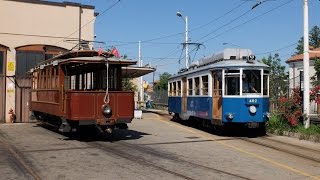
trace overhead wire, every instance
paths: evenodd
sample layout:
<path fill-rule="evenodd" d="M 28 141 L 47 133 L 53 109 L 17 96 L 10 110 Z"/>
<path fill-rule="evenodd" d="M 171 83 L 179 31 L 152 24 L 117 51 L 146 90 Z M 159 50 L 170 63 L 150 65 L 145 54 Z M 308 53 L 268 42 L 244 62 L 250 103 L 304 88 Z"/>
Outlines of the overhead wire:
<path fill-rule="evenodd" d="M 103 11 L 102 13 L 97 15 L 96 17 L 89 21 L 85 24 L 80 27 L 80 28 L 76 30 L 72 33 L 70 35 L 66 36 L 61 40 L 58 42 L 53 45 L 55 45 L 63 41 L 64 40 L 77 32 L 79 32 L 79 30 L 80 30 L 84 27 L 88 25 L 90 23 L 95 20 L 99 17 L 100 17 L 106 12 L 111 9 L 120 2 L 120 0 L 116 0 L 118 1 L 116 2 Z"/>
<path fill-rule="evenodd" d="M 189 32 L 197 31 L 195 30 L 201 29 L 206 26 L 207 26 L 220 19 L 223 17 L 224 17 L 229 14 L 235 10 L 239 8 L 247 2 L 244 2 L 234 7 L 233 8 L 222 15 L 214 19 L 207 23 L 191 29 L 190 28 Z M 177 33 L 169 35 L 159 37 L 145 40 L 142 40 L 141 43 L 151 43 L 151 41 L 160 40 L 160 39 L 164 39 L 175 36 L 179 35 L 183 35 L 185 33 L 183 32 L 179 32 L 181 33 Z M 136 44 L 139 42 L 122 42 L 126 45 L 125 43 L 131 44 L 132 43 Z M 108 41 L 111 42 L 113 41 Z M 167 43 L 162 43 L 165 44 Z"/>
<path fill-rule="evenodd" d="M 249 19 L 249 20 L 242 23 L 236 26 L 232 27 L 232 28 L 225 31 L 215 36 L 204 41 L 204 42 L 208 42 L 208 41 L 218 37 L 225 33 L 229 32 L 239 27 L 252 21 L 265 15 L 269 13 L 286 5 L 295 0 L 290 0 L 288 1 L 287 1 L 284 3 L 278 6 L 277 6 L 274 8 L 259 15 L 253 18 Z"/>
<path fill-rule="evenodd" d="M 265 52 L 257 53 L 255 54 L 258 55 L 269 54 L 273 52 L 282 51 L 280 50 L 286 49 L 293 46 L 299 44 L 296 42 L 291 44 L 290 44 L 286 46 L 273 50 Z"/>
<path fill-rule="evenodd" d="M 235 10 L 239 8 L 246 3 L 248 2 L 246 1 L 247 2 L 243 2 L 235 7 L 228 11 L 222 15 L 216 18 L 205 24 L 194 28 L 189 31 L 194 31 L 200 29 L 201 29 L 206 26 L 207 26 L 212 23 L 215 22 L 229 14 Z"/>

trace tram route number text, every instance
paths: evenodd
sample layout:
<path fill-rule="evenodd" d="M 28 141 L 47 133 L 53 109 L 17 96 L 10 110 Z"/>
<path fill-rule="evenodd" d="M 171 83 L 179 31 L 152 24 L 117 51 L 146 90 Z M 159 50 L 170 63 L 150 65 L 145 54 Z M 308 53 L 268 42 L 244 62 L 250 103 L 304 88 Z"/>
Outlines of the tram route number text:
<path fill-rule="evenodd" d="M 249 99 L 249 103 L 257 103 L 257 99 Z"/>

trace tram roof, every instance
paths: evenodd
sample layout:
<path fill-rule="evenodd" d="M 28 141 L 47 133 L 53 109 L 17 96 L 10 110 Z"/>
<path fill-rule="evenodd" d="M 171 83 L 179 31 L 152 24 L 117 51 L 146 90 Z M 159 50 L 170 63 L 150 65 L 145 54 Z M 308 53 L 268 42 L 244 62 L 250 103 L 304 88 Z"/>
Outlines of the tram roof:
<path fill-rule="evenodd" d="M 108 52 L 104 52 L 99 56 L 98 52 L 94 50 L 81 50 L 77 51 L 71 51 L 64 54 L 59 55 L 47 60 L 40 63 L 36 65 L 35 69 L 42 68 L 49 65 L 67 64 L 71 63 L 72 64 L 85 63 L 89 62 L 92 63 L 96 63 L 107 62 L 110 64 L 119 64 L 123 65 L 122 68 L 122 73 L 123 77 L 130 78 L 136 78 L 147 74 L 155 71 L 155 69 L 154 68 L 144 67 L 139 67 L 133 66 L 131 65 L 136 65 L 137 61 L 130 60 L 126 59 L 122 59 L 114 58 L 114 55 Z"/>
<path fill-rule="evenodd" d="M 126 66 L 122 67 L 122 76 L 126 78 L 135 78 L 140 77 L 144 75 L 148 74 L 155 71 L 155 68 L 143 67 Z"/>
<path fill-rule="evenodd" d="M 42 66 L 47 66 L 52 64 L 56 65 L 60 63 L 78 63 L 82 62 L 84 63 L 88 62 L 95 63 L 101 63 L 101 61 L 106 61 L 110 63 L 111 64 L 134 65 L 138 62 L 136 61 L 125 59 L 114 58 L 114 55 L 109 52 L 104 52 L 100 54 L 98 51 L 92 50 L 79 50 L 77 51 L 72 51 L 59 55 L 47 60 L 41 62 L 36 65 L 35 68 L 36 69 Z"/>
<path fill-rule="evenodd" d="M 207 70 L 222 69 L 228 69 L 247 68 L 269 68 L 269 66 L 265 64 L 260 62 L 254 61 L 251 63 L 245 60 L 221 60 L 221 61 L 203 66 L 190 68 L 185 71 L 172 76 L 171 78 L 175 78 L 181 76 L 198 72 Z"/>

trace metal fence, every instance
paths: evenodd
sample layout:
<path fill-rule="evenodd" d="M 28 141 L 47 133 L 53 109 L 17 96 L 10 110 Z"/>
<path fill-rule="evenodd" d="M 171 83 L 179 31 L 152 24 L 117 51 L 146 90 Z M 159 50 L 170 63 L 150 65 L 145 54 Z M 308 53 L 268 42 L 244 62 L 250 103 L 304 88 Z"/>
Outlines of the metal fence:
<path fill-rule="evenodd" d="M 153 108 L 167 108 L 168 100 L 168 94 L 167 90 L 156 90 L 156 91 L 148 93 L 149 96 L 152 103 Z"/>

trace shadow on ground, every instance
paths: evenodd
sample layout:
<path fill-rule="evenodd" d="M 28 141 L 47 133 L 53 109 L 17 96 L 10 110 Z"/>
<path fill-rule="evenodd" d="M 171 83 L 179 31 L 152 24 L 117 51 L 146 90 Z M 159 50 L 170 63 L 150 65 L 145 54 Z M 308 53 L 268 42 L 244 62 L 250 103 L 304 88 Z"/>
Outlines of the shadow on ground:
<path fill-rule="evenodd" d="M 208 133 L 220 136 L 229 137 L 243 137 L 254 138 L 264 136 L 266 135 L 266 133 L 260 129 L 250 129 L 246 127 L 239 127 L 231 126 L 233 127 L 225 126 L 227 127 L 215 126 L 212 125 L 208 127 L 201 126 L 203 125 L 200 122 L 192 120 L 186 121 L 180 120 L 173 117 L 169 120 L 171 121 L 179 123 L 185 126 L 191 127 L 202 131 L 208 132 Z"/>
<path fill-rule="evenodd" d="M 76 140 L 86 142 L 101 141 L 105 141 L 112 142 L 124 140 L 130 140 L 139 139 L 143 137 L 144 136 L 149 135 L 151 135 L 146 133 L 128 129 L 115 129 L 111 134 L 107 133 L 102 133 L 97 130 L 95 126 L 90 126 L 82 127 L 77 130 L 77 132 L 65 133 L 60 132 L 57 127 L 52 126 L 45 124 L 39 123 L 34 127 L 41 127 L 54 132 L 62 135 L 65 137 L 64 140 Z"/>

